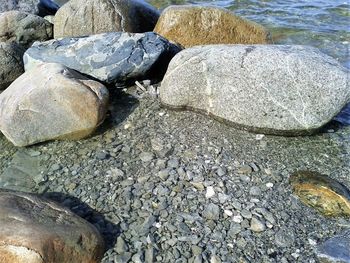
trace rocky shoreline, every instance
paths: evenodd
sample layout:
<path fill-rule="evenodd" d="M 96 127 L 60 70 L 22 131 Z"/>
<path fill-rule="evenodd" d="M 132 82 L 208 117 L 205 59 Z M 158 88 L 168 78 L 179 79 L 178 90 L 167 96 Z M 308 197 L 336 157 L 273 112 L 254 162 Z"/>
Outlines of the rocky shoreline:
<path fill-rule="evenodd" d="M 222 8 L 193 6 L 168 7 L 161 13 L 147 3 L 131 0 L 120 2 L 113 0 L 42 1 L 29 13 L 8 10 L 26 8 L 34 1 L 21 5 L 12 1 L 0 14 L 0 200 L 0 262 L 17 263 L 28 259 L 30 263 L 165 262 L 211 263 L 232 262 L 349 262 L 350 194 L 350 128 L 342 118 L 333 119 L 349 101 L 348 71 L 336 60 L 311 47 L 296 45 L 273 45 L 268 31 L 260 25 L 237 16 Z M 45 19 L 36 15 L 53 14 L 57 16 Z"/>

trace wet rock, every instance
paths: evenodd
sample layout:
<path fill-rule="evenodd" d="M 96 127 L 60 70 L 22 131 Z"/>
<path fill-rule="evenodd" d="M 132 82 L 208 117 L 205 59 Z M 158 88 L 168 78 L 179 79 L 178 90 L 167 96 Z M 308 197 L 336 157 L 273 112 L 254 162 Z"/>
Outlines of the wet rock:
<path fill-rule="evenodd" d="M 300 199 L 305 204 L 314 208 L 321 213 L 327 216 L 350 216 L 350 191 L 342 184 L 325 175 L 320 174 L 316 172 L 306 171 L 300 171 L 292 174 L 290 178 L 290 182 L 294 192 Z"/>
<path fill-rule="evenodd" d="M 3 172 L 0 176 L 0 188 L 22 191 L 29 192 L 34 192 L 37 187 L 44 179 L 44 173 L 45 169 L 41 163 L 42 158 L 35 156 L 30 156 L 28 152 L 20 150 L 21 151 L 16 152 L 8 167 L 5 168 Z"/>
<path fill-rule="evenodd" d="M 25 146 L 49 140 L 60 139 L 81 139 L 91 134 L 104 119 L 107 108 L 108 98 L 108 90 L 101 84 L 95 81 L 91 80 L 68 68 L 58 64 L 51 63 L 41 65 L 25 73 L 0 95 L 0 129 L 5 136 L 16 146 Z"/>
<path fill-rule="evenodd" d="M 317 256 L 322 263 L 346 263 L 350 262 L 350 231 L 346 231 L 346 232 L 340 235 L 332 237 L 320 245 L 318 247 L 317 252 Z"/>
<path fill-rule="evenodd" d="M 37 7 L 39 0 L 0 0 L 0 13 L 13 10 L 17 10 L 23 12 L 31 13 L 32 14 L 37 14 L 39 13 L 38 6 Z"/>
<path fill-rule="evenodd" d="M 142 34 L 134 34 L 118 32 L 75 38 L 68 38 L 57 40 L 53 40 L 41 43 L 36 43 L 24 54 L 25 69 L 28 70 L 34 66 L 43 62 L 53 62 L 62 64 L 68 67 L 96 78 L 101 81 L 108 83 L 123 83 L 137 79 L 141 79 L 153 77 L 161 78 L 165 72 L 167 66 L 170 60 L 176 53 L 180 51 L 180 48 L 154 33 L 150 32 Z"/>
<path fill-rule="evenodd" d="M 53 38 L 53 25 L 44 19 L 38 16 L 22 12 L 16 11 L 8 11 L 10 12 L 0 13 L 0 42 L 15 42 L 25 48 L 29 48 L 33 42 L 38 41 L 45 41 Z"/>
<path fill-rule="evenodd" d="M 169 66 L 160 88 L 160 97 L 163 104 L 168 107 L 182 109 L 191 109 L 212 115 L 216 118 L 240 128 L 265 134 L 296 135 L 309 134 L 314 132 L 327 123 L 339 112 L 350 99 L 350 91 L 347 86 L 347 70 L 332 58 L 311 47 L 303 46 L 273 45 L 213 45 L 195 47 L 184 50 L 173 58 Z"/>
<path fill-rule="evenodd" d="M 62 207 L 55 203 L 34 195 L 18 192 L 4 190 L 0 190 L 0 262 L 28 262 L 35 263 L 54 262 L 52 263 L 65 262 L 69 263 L 78 262 L 100 262 L 104 249 L 104 243 L 102 238 L 94 226 L 74 214 L 67 209 Z"/>
<path fill-rule="evenodd" d="M 170 6 L 163 11 L 154 29 L 154 31 L 168 39 L 182 45 L 187 48 L 198 45 L 219 44 L 263 44 L 269 42 L 269 33 L 264 27 L 258 24 L 239 17 L 227 10 L 222 8 L 205 6 L 195 6 L 188 5 L 184 6 Z"/>
<path fill-rule="evenodd" d="M 6 43 L 0 42 L 0 90 L 6 89 L 12 82 L 22 74 L 23 74 L 24 70 L 22 58 L 24 51 L 20 46 L 15 43 Z"/>
<path fill-rule="evenodd" d="M 118 31 L 139 33 L 152 31 L 158 19 L 159 15 L 158 11 L 153 7 L 144 1 L 132 0 L 127 0 L 123 1 L 117 0 L 71 0 L 58 11 L 55 16 L 54 38 L 91 35 L 108 32 L 120 32 Z"/>

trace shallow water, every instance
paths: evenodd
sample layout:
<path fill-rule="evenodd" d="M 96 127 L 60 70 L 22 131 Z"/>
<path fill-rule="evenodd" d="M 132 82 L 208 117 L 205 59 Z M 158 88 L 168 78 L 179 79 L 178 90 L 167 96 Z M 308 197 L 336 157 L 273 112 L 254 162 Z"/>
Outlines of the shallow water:
<path fill-rule="evenodd" d="M 341 64 L 350 69 L 350 57 L 349 53 L 350 35 L 350 2 L 342 0 L 320 0 L 316 1 L 304 0 L 240 0 L 232 1 L 228 0 L 210 1 L 203 1 L 199 0 L 195 1 L 177 0 L 151 0 L 150 2 L 159 8 L 163 8 L 172 4 L 196 4 L 218 6 L 226 8 L 230 10 L 236 14 L 266 26 L 271 32 L 275 44 L 296 44 L 313 46 L 318 48 L 323 52 L 338 60 Z M 344 124 L 350 125 L 350 103 L 336 119 Z"/>

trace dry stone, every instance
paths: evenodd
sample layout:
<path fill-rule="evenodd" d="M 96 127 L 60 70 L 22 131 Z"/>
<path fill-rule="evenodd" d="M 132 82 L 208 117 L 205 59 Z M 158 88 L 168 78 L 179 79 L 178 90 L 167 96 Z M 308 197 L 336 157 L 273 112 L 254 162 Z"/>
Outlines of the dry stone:
<path fill-rule="evenodd" d="M 303 46 L 273 45 L 211 45 L 190 48 L 182 51 L 175 56 L 170 63 L 160 89 L 160 97 L 163 104 L 175 108 L 188 108 L 207 113 L 226 122 L 241 128 L 260 133 L 286 135 L 300 135 L 313 133 L 332 119 L 350 100 L 349 78 L 348 71 L 332 58 L 311 47 Z"/>
<path fill-rule="evenodd" d="M 187 5 L 183 6 L 170 6 L 163 11 L 153 31 L 159 34 L 170 40 L 180 44 L 187 48 L 196 45 L 219 44 L 264 44 L 270 42 L 270 36 L 268 31 L 262 26 L 256 23 L 237 16 L 225 9 L 216 7 L 202 6 L 196 6 Z"/>
<path fill-rule="evenodd" d="M 0 94 L 0 129 L 5 136 L 16 146 L 25 146 L 49 140 L 60 139 L 81 139 L 91 134 L 104 119 L 107 108 L 108 98 L 108 91 L 105 86 L 95 81 L 91 80 L 68 68 L 59 64 L 50 63 L 40 65 L 27 72 L 20 77 L 8 88 L 4 92 Z"/>

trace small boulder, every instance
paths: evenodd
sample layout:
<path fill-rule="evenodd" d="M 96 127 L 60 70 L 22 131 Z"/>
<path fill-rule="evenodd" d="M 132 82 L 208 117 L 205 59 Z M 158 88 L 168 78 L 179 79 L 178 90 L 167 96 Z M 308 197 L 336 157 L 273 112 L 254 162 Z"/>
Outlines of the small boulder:
<path fill-rule="evenodd" d="M 108 91 L 105 86 L 95 81 L 91 80 L 68 68 L 59 64 L 50 63 L 38 66 L 20 76 L 15 82 L 0 95 L 0 129 L 5 136 L 16 146 L 24 146 L 55 139 L 80 139 L 86 137 L 91 134 L 104 119 L 107 108 L 108 98 Z"/>
<path fill-rule="evenodd" d="M 33 14 L 37 14 L 39 13 L 38 6 L 39 0 L 0 0 L 0 13 L 13 10 L 17 10 L 23 12 L 25 12 Z"/>
<path fill-rule="evenodd" d="M 264 134 L 290 135 L 294 136 L 314 133 L 333 118 L 344 106 L 350 99 L 350 90 L 348 84 L 348 71 L 334 59 L 322 53 L 318 49 L 306 46 L 270 45 L 210 45 L 195 47 L 183 50 L 172 59 L 160 87 L 160 97 L 163 104 L 168 107 L 193 109 L 212 115 L 221 120 L 237 127 Z"/>
<path fill-rule="evenodd" d="M 159 17 L 159 12 L 155 8 L 144 1 L 134 0 L 71 0 L 57 11 L 55 18 L 54 38 L 91 35 L 108 32 L 116 32 L 118 31 L 138 33 L 152 31 Z"/>
<path fill-rule="evenodd" d="M 15 42 L 28 49 L 34 41 L 45 41 L 53 38 L 53 25 L 44 19 L 38 16 L 18 11 L 7 11 L 9 12 L 0 13 L 0 42 Z"/>
<path fill-rule="evenodd" d="M 268 31 L 262 26 L 254 22 L 244 19 L 233 14 L 227 10 L 222 8 L 206 6 L 197 6 L 186 5 L 182 6 L 169 6 L 163 11 L 154 29 L 155 32 L 170 40 L 180 44 L 187 48 L 196 45 L 221 44 L 264 44 L 270 42 L 270 36 Z"/>
<path fill-rule="evenodd" d="M 146 79 L 154 77 L 162 78 L 171 59 L 176 53 L 180 51 L 180 48 L 153 32 L 139 34 L 115 32 L 76 38 L 67 38 L 39 43 L 35 43 L 31 48 L 27 50 L 24 56 L 25 69 L 27 70 L 38 64 L 45 62 L 53 62 L 62 64 L 68 67 L 91 76 L 109 84 L 116 83 L 123 83 L 137 79 Z"/>
<path fill-rule="evenodd" d="M 291 185 L 295 195 L 297 195 L 303 203 L 314 208 L 321 213 L 327 216 L 343 216 L 350 217 L 350 191 L 342 184 L 327 176 L 320 174 L 316 172 L 305 171 L 301 171 L 295 173 L 291 175 L 290 180 Z"/>
<path fill-rule="evenodd" d="M 102 258 L 104 250 L 104 242 L 101 236 L 94 226 L 65 208 L 53 202 L 35 195 L 19 192 L 7 190 L 0 190 L 0 262 L 13 263 L 25 262 L 28 263 L 43 263 L 47 262 L 54 263 L 74 263 L 78 262 L 95 263 L 99 262 Z"/>
<path fill-rule="evenodd" d="M 0 42 L 0 90 L 6 89 L 10 84 L 24 72 L 24 67 L 22 58 L 25 50 L 21 47 L 15 43 L 8 43 Z"/>

